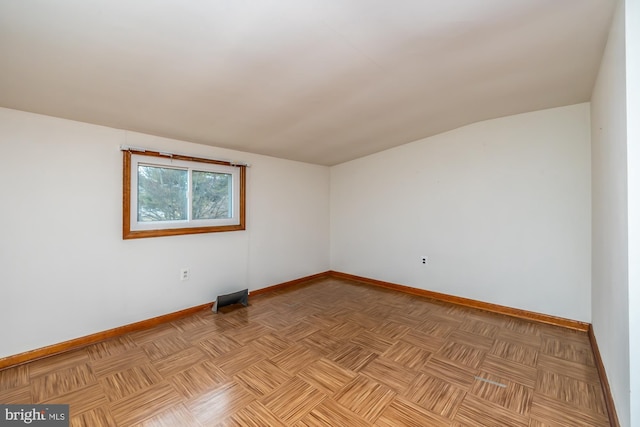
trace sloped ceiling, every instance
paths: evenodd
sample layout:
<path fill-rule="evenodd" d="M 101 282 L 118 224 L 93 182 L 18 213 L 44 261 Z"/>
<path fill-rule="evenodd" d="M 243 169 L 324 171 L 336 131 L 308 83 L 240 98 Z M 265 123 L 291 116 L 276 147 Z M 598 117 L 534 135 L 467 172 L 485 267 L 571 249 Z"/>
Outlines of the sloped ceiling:
<path fill-rule="evenodd" d="M 0 106 L 233 149 L 330 166 L 484 119 L 588 101 L 603 51 L 615 0 L 224 0 L 7 0 L 0 2 Z"/>

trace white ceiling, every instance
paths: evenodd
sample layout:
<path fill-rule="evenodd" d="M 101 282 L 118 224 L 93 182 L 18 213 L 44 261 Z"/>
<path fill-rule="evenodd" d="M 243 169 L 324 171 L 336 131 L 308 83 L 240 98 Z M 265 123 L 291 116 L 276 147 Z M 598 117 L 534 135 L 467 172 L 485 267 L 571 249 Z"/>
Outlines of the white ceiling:
<path fill-rule="evenodd" d="M 588 101 L 602 55 L 615 0 L 133 0 L 1 0 L 0 5 L 0 106 L 206 144 L 324 165 L 332 165 L 478 121 L 518 113 Z"/>

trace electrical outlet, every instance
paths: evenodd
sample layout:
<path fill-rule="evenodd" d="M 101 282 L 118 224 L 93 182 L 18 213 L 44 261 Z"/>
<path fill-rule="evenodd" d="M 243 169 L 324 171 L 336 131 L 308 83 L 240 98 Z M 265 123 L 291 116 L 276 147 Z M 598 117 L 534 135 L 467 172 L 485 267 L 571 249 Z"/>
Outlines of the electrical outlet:
<path fill-rule="evenodd" d="M 427 265 L 428 263 L 428 258 L 427 256 L 423 256 L 421 259 L 423 265 Z"/>
<path fill-rule="evenodd" d="M 182 268 L 180 271 L 180 280 L 183 281 L 189 280 L 190 273 L 188 268 Z"/>

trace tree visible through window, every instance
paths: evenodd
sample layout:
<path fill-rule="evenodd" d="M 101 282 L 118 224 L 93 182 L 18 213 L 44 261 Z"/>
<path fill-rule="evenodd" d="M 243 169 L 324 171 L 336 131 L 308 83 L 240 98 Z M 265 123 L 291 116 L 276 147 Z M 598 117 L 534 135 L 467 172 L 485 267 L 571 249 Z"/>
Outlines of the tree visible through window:
<path fill-rule="evenodd" d="M 193 219 L 212 219 L 229 218 L 232 211 L 231 201 L 232 197 L 231 193 L 232 187 L 232 174 L 198 171 L 193 171 Z"/>
<path fill-rule="evenodd" d="M 153 166 L 138 165 L 138 203 L 137 214 L 139 222 L 167 221 L 186 220 L 188 207 L 187 193 L 188 187 L 188 170 L 171 169 Z"/>
<path fill-rule="evenodd" d="M 123 238 L 154 237 L 168 235 L 240 230 L 244 229 L 245 175 L 245 166 L 236 166 L 229 163 L 174 155 L 169 157 L 158 153 L 124 151 Z"/>

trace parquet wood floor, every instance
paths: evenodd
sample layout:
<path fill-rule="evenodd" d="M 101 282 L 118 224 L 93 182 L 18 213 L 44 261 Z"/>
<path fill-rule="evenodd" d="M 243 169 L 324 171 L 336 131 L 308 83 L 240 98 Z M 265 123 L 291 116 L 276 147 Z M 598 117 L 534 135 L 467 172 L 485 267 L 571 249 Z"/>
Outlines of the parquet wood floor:
<path fill-rule="evenodd" d="M 249 307 L 225 307 L 217 315 L 207 310 L 154 328 L 132 333 L 71 352 L 0 371 L 0 403 L 70 403 L 71 426 L 203 426 L 397 426 L 608 426 L 604 399 L 587 334 L 441 303 L 414 296 L 343 280 L 323 279 L 251 298 Z"/>

